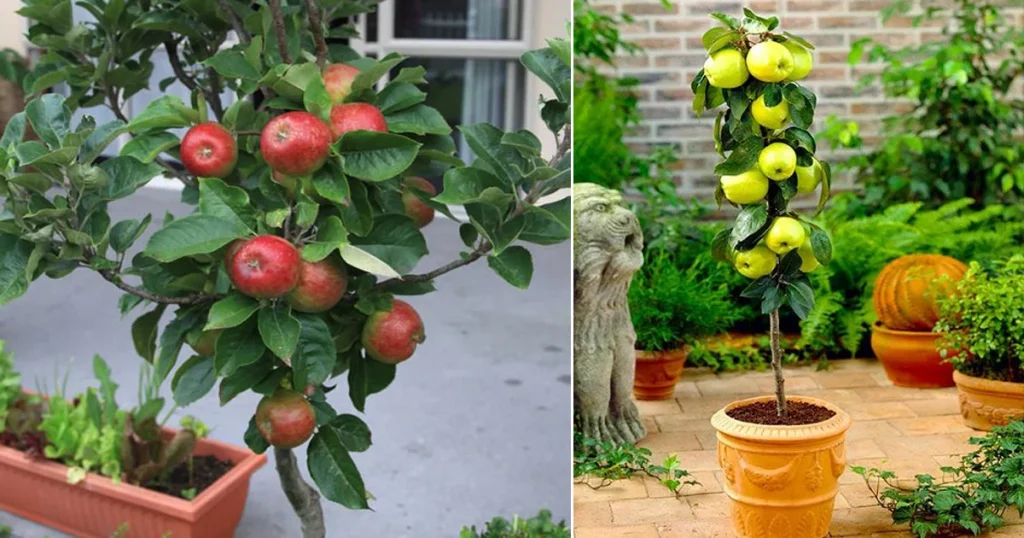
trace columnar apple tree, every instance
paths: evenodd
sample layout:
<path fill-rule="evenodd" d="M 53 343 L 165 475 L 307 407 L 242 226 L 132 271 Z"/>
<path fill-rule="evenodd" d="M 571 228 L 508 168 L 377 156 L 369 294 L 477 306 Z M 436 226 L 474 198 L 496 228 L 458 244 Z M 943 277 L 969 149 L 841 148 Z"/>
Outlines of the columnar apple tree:
<path fill-rule="evenodd" d="M 692 81 L 693 108 L 697 115 L 725 104 L 726 108 L 718 112 L 713 131 L 716 149 L 724 160 L 715 167 L 715 174 L 722 176 L 715 195 L 720 206 L 723 200 L 740 209 L 733 226 L 719 233 L 712 242 L 713 253 L 718 260 L 733 264 L 741 274 L 755 280 L 741 295 L 760 300 L 762 313 L 770 315 L 772 364 L 775 375 L 778 414 L 787 414 L 779 341 L 779 308 L 787 303 L 802 320 L 814 306 L 814 296 L 806 274 L 832 259 L 831 241 L 823 229 L 788 208 L 790 202 L 797 194 L 810 193 L 822 185 L 816 209 L 820 212 L 829 197 L 831 178 L 830 165 L 815 158 L 816 142 L 810 131 L 817 96 L 797 82 L 807 76 L 812 67 L 811 44 L 796 35 L 777 31 L 778 17 L 763 18 L 745 8 L 742 21 L 720 12 L 711 15 L 723 25 L 711 28 L 701 37 L 709 57 Z"/>
<path fill-rule="evenodd" d="M 354 509 L 368 509 L 368 494 L 350 453 L 370 448 L 370 428 L 359 416 L 337 412 L 324 394 L 345 378 L 353 409 L 365 412 L 368 397 L 387 388 L 425 334 L 422 321 L 410 305 L 393 297 L 430 293 L 438 276 L 483 258 L 499 277 L 518 287 L 528 287 L 533 271 L 530 252 L 519 243 L 556 244 L 569 238 L 569 199 L 542 204 L 541 198 L 569 185 L 570 48 L 563 39 L 523 55 L 521 63 L 551 88 L 538 104 L 558 147 L 553 156 L 542 156 L 541 140 L 529 131 L 505 132 L 488 123 L 458 127 L 476 158 L 467 165 L 456 156 L 451 127 L 426 101 L 424 68 L 402 68 L 403 57 L 364 58 L 332 39 L 356 37 L 353 17 L 372 11 L 381 0 L 199 1 L 83 0 L 75 4 L 92 14 L 91 21 L 73 20 L 71 0 L 27 0 L 19 12 L 31 21 L 27 39 L 46 50 L 24 83 L 33 100 L 9 123 L 0 141 L 0 193 L 5 199 L 0 219 L 0 305 L 17 298 L 42 276 L 57 278 L 85 269 L 123 290 L 120 313 L 139 312 L 130 334 L 140 356 L 154 364 L 160 379 L 170 378 L 175 402 L 187 406 L 217 387 L 222 406 L 246 390 L 264 395 L 244 439 L 258 453 L 273 445 L 282 485 L 308 537 L 325 536 L 320 496 Z M 182 200 L 197 207 L 189 216 L 158 215 L 112 223 L 107 208 L 163 174 L 183 182 Z M 413 272 L 428 249 L 420 228 L 450 205 L 463 206 L 469 218 L 457 231 L 466 248 L 459 259 L 425 272 Z M 165 94 L 130 118 L 124 113 L 124 102 L 146 90 L 159 94 L 176 82 L 190 90 L 189 100 Z M 157 51 L 167 54 L 175 75 L 150 86 Z M 304 481 L 291 449 L 305 443 L 314 488 Z M 100 125 L 88 114 L 95 107 L 109 108 L 118 119 Z M 417 176 L 444 176 L 442 193 Z M 150 226 L 159 226 L 145 244 L 132 248 Z M 130 140 L 117 152 L 110 146 L 117 138 Z M 60 83 L 65 95 L 48 92 Z M 181 349 L 192 349 L 179 363 Z"/>

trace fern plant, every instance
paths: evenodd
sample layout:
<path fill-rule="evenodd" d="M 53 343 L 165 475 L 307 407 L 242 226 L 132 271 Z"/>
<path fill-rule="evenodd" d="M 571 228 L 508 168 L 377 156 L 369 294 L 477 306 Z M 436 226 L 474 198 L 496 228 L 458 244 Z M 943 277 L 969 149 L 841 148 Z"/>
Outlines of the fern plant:
<path fill-rule="evenodd" d="M 811 277 L 817 301 L 809 316 L 802 323 L 802 338 L 799 344 L 809 355 L 822 357 L 839 353 L 853 356 L 863 349 L 869 329 L 875 318 L 871 297 L 875 278 L 882 267 L 899 256 L 915 253 L 945 254 L 965 262 L 975 261 L 985 268 L 1015 253 L 1024 253 L 1024 207 L 1017 205 L 992 205 L 976 211 L 971 209 L 974 200 L 964 199 L 949 202 L 933 210 L 923 211 L 921 202 L 894 205 L 875 215 L 847 219 L 850 195 L 842 195 L 836 199 L 835 208 L 824 213 L 822 225 L 831 233 L 835 246 L 832 264 Z"/>

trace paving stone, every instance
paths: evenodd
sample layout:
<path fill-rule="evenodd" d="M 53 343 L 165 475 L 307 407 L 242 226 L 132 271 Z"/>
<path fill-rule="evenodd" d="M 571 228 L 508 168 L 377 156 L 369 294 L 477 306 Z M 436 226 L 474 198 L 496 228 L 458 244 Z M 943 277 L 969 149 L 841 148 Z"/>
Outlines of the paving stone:
<path fill-rule="evenodd" d="M 704 380 L 696 382 L 697 389 L 700 391 L 701 396 L 710 397 L 727 395 L 738 399 L 755 395 L 760 395 L 763 391 L 758 386 L 757 382 L 749 378 L 743 377 L 734 377 L 729 379 L 714 379 Z"/>
<path fill-rule="evenodd" d="M 828 389 L 816 391 L 806 393 L 805 395 L 824 400 L 841 407 L 845 410 L 849 411 L 849 409 L 861 404 L 865 401 L 851 389 Z"/>
<path fill-rule="evenodd" d="M 788 393 L 797 394 L 810 391 L 820 390 L 821 386 L 810 375 L 794 376 L 786 376 L 785 383 L 785 388 Z M 775 388 L 775 383 L 773 377 L 769 377 L 765 379 L 760 379 L 756 381 L 757 386 L 760 391 L 764 393 L 773 393 Z"/>
<path fill-rule="evenodd" d="M 862 479 L 858 484 L 850 484 L 840 485 L 840 493 L 850 508 L 872 507 L 877 505 L 876 500 L 867 485 Z M 840 509 L 837 505 L 836 509 Z"/>
<path fill-rule="evenodd" d="M 734 538 L 735 535 L 732 526 L 731 518 L 715 518 L 713 519 L 699 519 L 692 521 L 673 522 L 659 527 L 660 538 Z"/>
<path fill-rule="evenodd" d="M 892 521 L 891 514 L 886 510 L 878 506 L 838 510 L 834 511 L 830 532 L 833 537 L 842 537 L 870 534 L 883 529 L 898 529 L 905 528 L 905 526 L 895 526 Z"/>
<path fill-rule="evenodd" d="M 681 466 L 691 472 L 700 471 L 713 471 L 719 469 L 717 461 L 717 450 L 700 450 L 698 451 L 685 451 L 677 453 Z"/>
<path fill-rule="evenodd" d="M 667 498 L 653 498 L 613 501 L 609 503 L 611 508 L 613 525 L 621 525 L 655 524 L 659 522 L 674 521 L 694 518 L 694 514 L 686 500 L 680 498 L 671 497 Z"/>
<path fill-rule="evenodd" d="M 959 404 L 955 393 L 949 397 L 945 396 L 927 400 L 915 401 L 908 401 L 904 403 L 920 417 L 951 415 L 955 415 L 959 413 Z"/>
<path fill-rule="evenodd" d="M 683 481 L 690 480 L 695 480 L 700 483 L 697 485 L 682 485 L 680 489 L 680 496 L 698 495 L 712 493 L 721 493 L 723 488 L 714 471 L 691 471 L 691 476 L 683 478 Z M 676 494 L 660 483 L 658 479 L 644 475 L 643 480 L 649 497 L 653 498 L 676 497 Z"/>
<path fill-rule="evenodd" d="M 938 434 L 945 434 L 963 432 L 972 432 L 974 431 L 963 424 L 962 417 L 958 414 L 952 415 L 899 419 L 892 419 L 888 422 L 904 435 L 911 436 L 916 436 Z"/>
<path fill-rule="evenodd" d="M 874 439 L 860 439 L 856 440 L 847 440 L 846 447 L 846 454 L 848 459 L 861 459 L 885 457 L 891 455 L 883 451 Z"/>
<path fill-rule="evenodd" d="M 934 435 L 926 435 L 911 437 L 886 437 L 875 439 L 876 444 L 884 452 L 884 456 L 895 457 L 918 455 L 926 457 L 938 456 L 961 455 L 971 451 L 968 440 L 973 434 L 969 432 L 962 432 L 958 433 Z"/>
<path fill-rule="evenodd" d="M 864 387 L 877 387 L 880 383 L 868 373 L 864 372 L 819 372 L 812 375 L 816 381 L 822 388 L 829 389 L 838 389 Z"/>
<path fill-rule="evenodd" d="M 599 483 L 594 479 L 589 480 L 590 485 L 582 483 L 575 483 L 573 489 L 573 496 L 574 502 L 592 502 L 642 498 L 647 498 L 647 491 L 641 477 L 635 476 L 627 480 L 620 480 L 599 488 L 590 487 Z"/>
<path fill-rule="evenodd" d="M 641 419 L 644 426 L 648 433 L 649 434 L 653 433 L 657 433 L 661 431 L 655 418 L 651 416 L 642 416 Z"/>
<path fill-rule="evenodd" d="M 574 502 L 573 511 L 573 515 L 574 521 L 585 521 L 589 525 L 612 525 L 612 513 L 609 503 L 605 501 L 599 501 L 597 502 Z"/>
<path fill-rule="evenodd" d="M 688 418 L 682 418 L 678 415 L 662 415 L 664 416 L 653 417 L 661 432 L 692 431 L 696 432 L 703 431 L 715 431 L 710 422 L 710 417 L 692 419 Z"/>
<path fill-rule="evenodd" d="M 637 446 L 650 449 L 653 452 L 674 452 L 702 450 L 702 446 L 693 432 L 673 432 L 669 433 L 649 433 Z"/>
<path fill-rule="evenodd" d="M 865 402 L 885 402 L 896 401 L 905 402 L 913 400 L 932 400 L 939 396 L 942 392 L 935 392 L 942 389 L 919 389 L 891 386 L 885 387 L 866 387 L 853 389 Z"/>
<path fill-rule="evenodd" d="M 728 518 L 730 514 L 730 501 L 724 492 L 715 494 L 695 495 L 686 498 L 694 514 L 697 519 Z"/>
<path fill-rule="evenodd" d="M 867 402 L 846 410 L 854 421 L 903 418 L 907 418 L 916 417 L 913 411 L 902 402 Z"/>
<path fill-rule="evenodd" d="M 847 442 L 862 439 L 872 439 L 882 437 L 892 437 L 902 435 L 901 432 L 891 425 L 888 421 L 882 420 L 876 420 L 872 421 L 866 420 L 853 421 L 852 427 L 847 431 Z"/>
<path fill-rule="evenodd" d="M 690 380 L 685 380 L 677 383 L 673 397 L 677 400 L 695 399 L 699 399 L 701 395 L 694 381 Z"/>
<path fill-rule="evenodd" d="M 653 416 L 670 415 L 678 413 L 680 408 L 678 402 L 673 399 L 668 400 L 636 401 L 637 408 L 643 416 Z"/>
<path fill-rule="evenodd" d="M 695 432 L 699 442 L 704 450 L 711 450 L 717 448 L 717 432 L 713 430 L 711 431 L 707 431 Z"/>
<path fill-rule="evenodd" d="M 653 525 L 634 525 L 632 526 L 621 526 L 615 527 L 611 526 L 595 527 L 575 527 L 574 538 L 660 538 L 657 528 Z"/>

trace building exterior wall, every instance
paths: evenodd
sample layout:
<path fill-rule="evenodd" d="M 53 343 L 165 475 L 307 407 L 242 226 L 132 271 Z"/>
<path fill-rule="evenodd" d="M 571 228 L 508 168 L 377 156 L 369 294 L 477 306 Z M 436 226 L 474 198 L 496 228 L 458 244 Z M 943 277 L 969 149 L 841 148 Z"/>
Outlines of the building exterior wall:
<path fill-rule="evenodd" d="M 646 48 L 646 54 L 622 57 L 618 60 L 619 74 L 642 80 L 638 90 L 643 124 L 626 139 L 639 152 L 655 145 L 675 145 L 681 158 L 676 173 L 680 191 L 683 195 L 711 199 L 718 179 L 712 174 L 713 166 L 722 159 L 715 153 L 712 132 L 715 113 L 706 113 L 699 120 L 692 111 L 689 81 L 703 65 L 706 55 L 701 42 L 702 33 L 717 23 L 707 15 L 715 10 L 739 16 L 746 6 L 762 15 L 777 15 L 781 20 L 781 28 L 808 39 L 815 46 L 813 71 L 803 82 L 819 96 L 812 133 L 820 132 L 828 115 L 858 121 L 866 146 L 877 141 L 882 117 L 910 109 L 907 104 L 884 100 L 877 86 L 855 91 L 857 78 L 878 66 L 860 65 L 852 68 L 846 61 L 851 44 L 861 38 L 870 37 L 891 46 L 917 44 L 941 37 L 941 27 L 933 22 L 918 28 L 911 27 L 911 16 L 893 18 L 882 25 L 879 11 L 893 2 L 886 0 L 676 0 L 667 12 L 657 0 L 591 0 L 595 6 L 612 13 L 627 13 L 636 18 L 635 23 L 621 29 L 624 38 Z M 1005 0 L 1004 15 L 1024 27 L 1024 5 L 1018 0 Z M 852 189 L 851 177 L 835 177 L 834 190 Z M 915 0 L 916 8 L 923 2 L 927 5 L 937 5 L 933 0 Z M 829 159 L 827 148 L 819 147 L 819 154 Z"/>

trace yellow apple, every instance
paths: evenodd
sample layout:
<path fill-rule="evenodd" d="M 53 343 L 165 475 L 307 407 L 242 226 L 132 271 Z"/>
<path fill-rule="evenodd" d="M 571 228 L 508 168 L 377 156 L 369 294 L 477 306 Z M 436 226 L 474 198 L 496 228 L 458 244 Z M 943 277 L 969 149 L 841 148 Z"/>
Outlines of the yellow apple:
<path fill-rule="evenodd" d="M 763 94 L 751 104 L 751 112 L 754 119 L 758 124 L 769 129 L 780 129 L 790 122 L 789 105 L 785 100 L 781 100 L 778 104 L 772 107 L 768 107 L 765 103 Z"/>
<path fill-rule="evenodd" d="M 820 265 L 814 256 L 812 246 L 809 238 L 802 243 L 797 251 L 801 259 L 801 263 L 800 270 L 806 273 L 812 272 Z"/>
<path fill-rule="evenodd" d="M 779 217 L 774 220 L 765 237 L 765 243 L 770 250 L 779 255 L 784 255 L 804 243 L 807 235 L 803 225 L 796 219 L 789 217 Z"/>
<path fill-rule="evenodd" d="M 746 251 L 736 253 L 734 262 L 737 270 L 743 275 L 751 279 L 756 279 L 769 274 L 774 270 L 778 262 L 778 258 L 775 253 L 763 246 L 755 246 L 752 250 Z"/>
<path fill-rule="evenodd" d="M 761 171 L 764 175 L 773 180 L 778 181 L 784 180 L 790 177 L 795 171 L 797 162 L 797 157 L 795 151 L 787 144 L 780 142 L 775 142 L 762 149 L 758 157 L 758 164 Z"/>
<path fill-rule="evenodd" d="M 811 166 L 801 167 L 799 165 L 796 169 L 797 181 L 797 191 L 801 194 L 811 193 L 815 190 L 820 182 L 823 172 L 820 164 L 816 158 Z"/>
<path fill-rule="evenodd" d="M 767 194 L 769 185 L 768 180 L 759 169 L 756 167 L 748 171 L 734 176 L 722 176 L 720 180 L 726 199 L 737 204 L 751 204 L 762 200 Z"/>
<path fill-rule="evenodd" d="M 793 70 L 785 80 L 788 81 L 796 81 L 805 78 L 811 70 L 813 65 L 813 59 L 811 53 L 805 48 L 794 41 L 790 40 L 783 43 L 793 56 L 794 64 Z"/>
<path fill-rule="evenodd" d="M 746 66 L 749 73 L 757 79 L 766 82 L 779 82 L 790 76 L 794 69 L 794 59 L 790 50 L 780 43 L 772 41 L 765 41 L 752 46 L 746 57 Z"/>
<path fill-rule="evenodd" d="M 741 52 L 733 48 L 726 48 L 717 51 L 706 59 L 704 66 L 704 73 L 710 85 L 714 87 L 726 89 L 739 87 L 748 80 L 749 75 L 744 58 Z"/>

